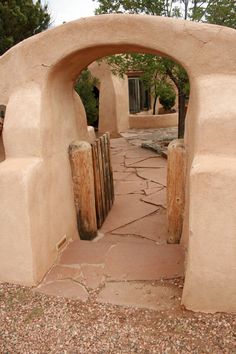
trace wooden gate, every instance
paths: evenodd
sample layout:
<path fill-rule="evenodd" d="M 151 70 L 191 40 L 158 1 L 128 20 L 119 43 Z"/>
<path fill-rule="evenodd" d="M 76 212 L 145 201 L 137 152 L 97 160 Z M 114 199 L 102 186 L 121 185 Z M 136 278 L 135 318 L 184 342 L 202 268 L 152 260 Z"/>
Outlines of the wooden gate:
<path fill-rule="evenodd" d="M 97 229 L 101 227 L 113 204 L 114 200 L 114 189 L 113 176 L 110 153 L 110 138 L 109 133 L 105 133 L 91 144 L 83 141 L 74 141 L 69 147 L 69 155 L 72 173 L 74 196 L 77 217 L 77 221 L 80 238 L 86 240 L 92 240 L 97 234 Z"/>

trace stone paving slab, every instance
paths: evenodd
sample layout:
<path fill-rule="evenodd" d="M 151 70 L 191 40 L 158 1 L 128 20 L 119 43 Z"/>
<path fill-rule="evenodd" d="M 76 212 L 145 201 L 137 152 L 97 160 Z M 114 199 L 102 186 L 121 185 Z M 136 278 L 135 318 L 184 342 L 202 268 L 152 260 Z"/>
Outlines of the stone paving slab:
<path fill-rule="evenodd" d="M 166 212 L 162 210 L 160 211 L 158 210 L 157 212 L 151 215 L 145 217 L 120 228 L 119 228 L 112 232 L 112 234 L 121 235 L 134 235 L 143 237 L 154 241 L 160 243 L 158 244 L 166 243 L 167 237 L 167 219 Z"/>
<path fill-rule="evenodd" d="M 110 140 L 110 144 L 111 148 L 122 148 L 120 147 L 124 148 L 128 146 L 129 146 L 129 145 L 128 141 L 124 138 L 118 138 L 116 139 L 112 139 Z"/>
<path fill-rule="evenodd" d="M 104 265 L 82 264 L 81 267 L 83 276 L 83 280 L 82 281 L 85 286 L 90 289 L 95 289 L 99 287 L 101 285 L 105 283 L 104 269 Z"/>
<path fill-rule="evenodd" d="M 165 208 L 167 208 L 167 196 L 166 194 L 167 192 L 165 187 L 164 189 L 162 189 L 156 193 L 153 194 L 147 197 L 142 197 L 141 200 L 147 203 L 149 203 L 157 206 L 161 206 Z M 167 221 L 166 222 L 167 224 Z"/>
<path fill-rule="evenodd" d="M 136 159 L 126 159 L 125 161 L 125 165 L 126 167 L 145 168 L 153 168 L 157 169 L 165 167 L 166 169 L 167 164 L 166 159 L 165 159 L 161 157 L 152 157 L 150 158 L 140 159 L 134 158 Z"/>
<path fill-rule="evenodd" d="M 125 158 L 124 156 L 119 154 L 120 155 L 111 155 L 111 159 L 112 165 L 119 165 L 124 164 Z"/>
<path fill-rule="evenodd" d="M 153 142 L 157 142 L 165 140 L 173 140 L 177 138 L 178 136 L 178 131 L 177 127 L 171 127 L 167 128 L 149 129 L 130 129 L 127 131 L 123 133 L 122 131 L 121 136 L 125 137 L 131 144 L 134 143 L 140 146 L 142 142 L 147 141 L 151 143 Z"/>
<path fill-rule="evenodd" d="M 111 246 L 109 243 L 104 243 L 100 244 L 89 241 L 83 241 L 79 240 L 71 243 L 63 252 L 60 258 L 59 263 L 60 265 L 93 264 L 103 264 L 104 262 L 105 256 L 107 252 Z"/>
<path fill-rule="evenodd" d="M 52 281 L 70 279 L 77 279 L 82 277 L 82 275 L 81 268 L 78 266 L 74 268 L 75 267 L 70 267 L 58 265 L 55 265 L 45 277 L 43 281 L 43 283 L 47 283 Z"/>
<path fill-rule="evenodd" d="M 113 173 L 113 177 L 115 176 L 114 172 L 126 172 L 130 173 L 133 172 L 136 174 L 136 172 L 135 168 L 131 168 L 131 166 L 128 170 L 127 172 L 127 168 L 128 167 L 123 166 L 125 165 L 119 164 L 114 164 L 112 165 Z"/>
<path fill-rule="evenodd" d="M 182 292 L 180 288 L 174 287 L 170 287 L 158 285 L 156 287 L 155 285 L 137 282 L 108 282 L 103 290 L 99 294 L 96 301 L 103 303 L 109 303 L 115 305 L 130 306 L 140 308 L 144 308 L 161 311 L 171 309 L 169 308 L 178 306 Z"/>
<path fill-rule="evenodd" d="M 125 195 L 135 193 L 135 192 L 139 194 L 144 194 L 143 189 L 144 189 L 148 186 L 147 185 L 146 181 L 140 179 L 140 181 L 117 181 L 115 187 L 115 195 Z"/>
<path fill-rule="evenodd" d="M 157 210 L 156 206 L 149 204 L 140 201 L 140 195 L 136 194 L 129 194 L 131 195 L 116 196 L 114 204 L 111 211 L 108 215 L 103 225 L 100 230 L 103 234 L 104 233 L 110 232 L 120 227 L 130 223 L 147 215 L 152 213 Z"/>
<path fill-rule="evenodd" d="M 158 245 L 126 243 L 119 243 L 111 248 L 107 254 L 106 258 L 104 271 L 109 280 L 156 280 L 164 278 L 168 279 L 184 275 L 184 254 L 182 248 L 178 245 Z"/>
<path fill-rule="evenodd" d="M 137 176 L 136 171 L 134 172 L 129 171 L 127 168 L 125 172 L 113 172 L 113 177 L 115 181 L 119 180 L 128 181 L 141 181 L 142 179 L 141 177 Z"/>
<path fill-rule="evenodd" d="M 167 172 L 165 168 L 156 169 L 150 168 L 139 168 L 135 171 L 137 171 L 137 175 L 142 178 L 148 180 L 155 182 L 164 186 L 167 186 Z"/>
<path fill-rule="evenodd" d="M 127 151 L 126 151 L 124 155 L 126 159 L 135 158 L 144 158 L 155 157 L 157 156 L 156 153 L 152 152 L 153 151 L 148 151 L 139 147 L 138 147 L 131 149 Z"/>
<path fill-rule="evenodd" d="M 74 281 L 70 280 L 62 280 L 44 284 L 43 284 L 36 288 L 35 291 L 38 292 L 54 296 L 63 297 L 70 299 L 83 301 L 87 301 L 88 297 L 89 296 L 87 291 L 84 286 Z"/>
<path fill-rule="evenodd" d="M 147 196 L 154 194 L 160 191 L 164 188 L 165 188 L 164 186 L 157 184 L 155 185 L 158 187 L 154 187 L 148 188 L 143 190 L 144 194 Z"/>
<path fill-rule="evenodd" d="M 149 239 L 142 236 L 141 237 L 133 234 L 126 234 L 128 233 L 120 234 L 106 233 L 101 239 L 96 242 L 108 242 L 114 245 L 120 243 L 130 243 L 153 244 L 154 241 L 155 243 L 155 240 Z"/>

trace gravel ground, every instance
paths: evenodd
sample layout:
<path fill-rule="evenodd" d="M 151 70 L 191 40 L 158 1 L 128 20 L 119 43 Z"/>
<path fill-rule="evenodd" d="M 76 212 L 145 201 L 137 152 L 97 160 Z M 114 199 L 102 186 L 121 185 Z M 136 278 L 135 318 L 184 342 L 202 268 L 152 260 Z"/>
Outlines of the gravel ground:
<path fill-rule="evenodd" d="M 161 353 L 165 354 L 180 353 L 209 353 L 213 354 L 224 353 L 236 354 L 236 315 L 218 314 L 213 315 L 194 313 L 184 310 L 180 305 L 176 308 L 165 311 L 155 311 L 99 304 L 95 300 L 95 293 L 90 294 L 90 300 L 86 303 L 43 295 L 39 293 L 35 293 L 29 288 L 6 284 L 0 284 L 0 354 L 35 353 L 52 353 L 63 354 L 68 353 L 72 354 L 77 353 L 120 353 L 124 354 L 141 353 Z"/>

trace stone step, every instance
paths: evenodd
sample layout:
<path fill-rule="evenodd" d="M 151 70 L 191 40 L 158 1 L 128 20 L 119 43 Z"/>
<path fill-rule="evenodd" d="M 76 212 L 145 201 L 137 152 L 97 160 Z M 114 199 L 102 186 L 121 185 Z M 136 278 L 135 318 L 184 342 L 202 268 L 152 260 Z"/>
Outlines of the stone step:
<path fill-rule="evenodd" d="M 103 267 L 103 274 L 107 279 L 116 281 L 121 280 L 152 280 L 167 279 L 184 276 L 184 252 L 180 245 L 159 245 L 155 244 L 134 242 L 112 244 L 108 242 L 101 243 L 95 242 L 83 241 L 79 241 L 72 242 L 60 257 L 59 265 L 63 266 L 78 267 L 84 265 L 99 265 Z"/>

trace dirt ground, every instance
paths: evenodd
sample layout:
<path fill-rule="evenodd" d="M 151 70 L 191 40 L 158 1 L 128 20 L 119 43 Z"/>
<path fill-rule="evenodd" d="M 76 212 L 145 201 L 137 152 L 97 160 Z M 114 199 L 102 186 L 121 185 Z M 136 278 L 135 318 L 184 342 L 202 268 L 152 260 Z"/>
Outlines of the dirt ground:
<path fill-rule="evenodd" d="M 151 353 L 161 353 L 165 354 L 180 353 L 202 354 L 207 353 L 216 354 L 227 353 L 232 354 L 236 353 L 236 316 L 228 314 L 200 314 L 187 311 L 179 304 L 165 311 L 158 311 L 117 306 L 99 303 L 95 301 L 95 293 L 91 292 L 88 302 L 84 302 L 54 297 L 34 292 L 29 288 L 6 284 L 0 284 L 0 353 L 5 354 L 22 353 L 26 354 L 43 353 L 71 354 L 88 353 L 112 353 L 116 354 Z"/>

